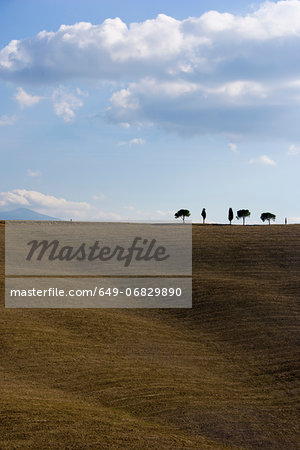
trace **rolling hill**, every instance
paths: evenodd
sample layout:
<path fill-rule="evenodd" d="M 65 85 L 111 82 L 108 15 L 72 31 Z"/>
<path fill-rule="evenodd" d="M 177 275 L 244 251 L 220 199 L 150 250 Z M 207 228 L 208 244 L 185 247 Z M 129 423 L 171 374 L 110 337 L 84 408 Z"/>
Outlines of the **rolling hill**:
<path fill-rule="evenodd" d="M 54 221 L 61 220 L 59 219 L 42 214 L 36 212 L 27 208 L 16 208 L 16 209 L 9 211 L 0 211 L 0 220 L 56 220 Z"/>
<path fill-rule="evenodd" d="M 1 298 L 1 368 L 2 376 L 1 449 L 29 448 L 110 449 L 114 448 L 181 449 L 297 449 L 299 443 L 297 407 L 299 396 L 299 369 L 297 348 L 299 332 L 300 262 L 300 225 L 276 226 L 193 226 L 193 308 L 189 310 L 14 310 L 4 309 L 4 223 L 0 225 Z"/>

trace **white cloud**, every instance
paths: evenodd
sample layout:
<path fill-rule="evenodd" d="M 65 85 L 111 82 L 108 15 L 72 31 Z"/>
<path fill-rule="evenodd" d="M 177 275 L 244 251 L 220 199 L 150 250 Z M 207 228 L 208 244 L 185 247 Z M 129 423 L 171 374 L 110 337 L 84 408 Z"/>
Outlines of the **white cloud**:
<path fill-rule="evenodd" d="M 106 199 L 106 198 L 105 194 L 102 193 L 98 195 L 92 195 L 92 199 L 96 201 L 102 201 Z"/>
<path fill-rule="evenodd" d="M 276 164 L 277 163 L 268 156 L 266 155 L 262 155 L 257 159 L 252 159 L 248 162 L 250 162 L 250 164 L 257 163 L 268 165 L 275 166 Z"/>
<path fill-rule="evenodd" d="M 94 79 L 109 82 L 113 91 L 107 113 L 108 120 L 126 127 L 138 122 L 155 124 L 160 127 L 188 134 L 201 134 L 218 133 L 226 135 L 281 136 L 296 140 L 300 138 L 300 131 L 294 125 L 297 119 L 300 101 L 300 61 L 297 57 L 300 50 L 300 0 L 286 0 L 262 3 L 250 13 L 242 16 L 214 11 L 209 11 L 199 17 L 190 17 L 184 20 L 177 20 L 162 14 L 153 19 L 127 25 L 120 18 L 108 19 L 97 25 L 83 22 L 72 25 L 63 25 L 55 32 L 42 31 L 33 38 L 12 41 L 0 51 L 0 79 L 25 83 L 64 83 L 76 79 Z M 55 112 L 67 122 L 73 121 L 77 109 L 81 107 L 84 94 L 78 89 L 72 93 L 58 88 L 53 95 Z"/>
<path fill-rule="evenodd" d="M 209 88 L 204 89 L 207 93 L 216 94 L 223 94 L 230 98 L 238 98 L 254 96 L 254 97 L 263 98 L 267 97 L 267 91 L 266 87 L 259 83 L 251 81 L 245 80 L 235 80 L 209 89 Z"/>
<path fill-rule="evenodd" d="M 30 169 L 28 169 L 27 172 L 28 176 L 33 177 L 37 177 L 41 176 L 41 172 L 39 171 L 34 171 Z"/>
<path fill-rule="evenodd" d="M 83 106 L 83 102 L 78 96 L 78 95 L 82 96 L 83 95 L 81 90 L 77 88 L 76 95 L 68 91 L 61 86 L 59 88 L 55 89 L 52 96 L 54 108 L 56 115 L 62 117 L 65 122 L 72 122 L 76 116 L 75 111 Z"/>
<path fill-rule="evenodd" d="M 232 152 L 237 153 L 238 153 L 237 144 L 233 143 L 230 142 L 228 145 Z"/>
<path fill-rule="evenodd" d="M 276 164 L 276 162 L 266 155 L 262 155 L 261 157 L 260 155 L 259 161 L 263 164 L 272 165 L 270 166 L 275 166 Z"/>
<path fill-rule="evenodd" d="M 120 220 L 121 216 L 117 213 L 106 211 L 102 211 L 86 202 L 69 201 L 63 198 L 58 198 L 51 195 L 47 195 L 37 191 L 22 189 L 17 189 L 7 192 L 0 192 L 0 206 L 2 210 L 6 207 L 18 207 L 20 206 L 30 208 L 40 213 L 59 218 L 68 220 L 71 218 L 75 220 Z"/>
<path fill-rule="evenodd" d="M 22 87 L 18 87 L 15 96 L 15 98 L 21 107 L 30 107 L 35 105 L 39 103 L 44 97 L 31 95 L 32 94 L 27 93 Z"/>
<path fill-rule="evenodd" d="M 0 117 L 0 126 L 7 126 L 12 125 L 14 124 L 16 120 L 16 116 L 14 115 L 11 116 L 3 115 L 1 116 Z"/>
<path fill-rule="evenodd" d="M 297 146 L 293 144 L 291 144 L 289 148 L 288 154 L 291 155 L 296 155 L 300 154 L 300 146 Z"/>
<path fill-rule="evenodd" d="M 143 145 L 147 142 L 144 139 L 140 138 L 133 138 L 133 139 L 126 141 L 121 141 L 117 144 L 120 146 L 126 146 L 126 145 L 130 147 L 133 145 Z"/>
<path fill-rule="evenodd" d="M 51 195 L 47 195 L 37 191 L 22 189 L 16 189 L 8 192 L 0 192 L 0 206 L 1 210 L 10 209 L 18 207 L 25 207 L 49 216 L 67 220 L 71 219 L 76 220 L 90 220 L 94 221 L 101 220 L 139 220 L 143 221 L 150 220 L 173 220 L 174 216 L 174 211 L 167 211 L 157 210 L 153 212 L 142 210 L 133 206 L 129 206 L 125 208 L 129 212 L 130 218 L 127 213 L 122 216 L 120 214 L 110 211 L 105 211 L 101 210 L 87 202 L 82 202 L 70 201 L 63 198 L 59 198 Z M 99 199 L 103 200 L 102 194 L 99 196 L 93 196 L 93 200 Z"/>
<path fill-rule="evenodd" d="M 131 74 L 138 68 L 140 72 L 148 73 L 150 65 L 156 71 L 161 70 L 165 73 L 192 73 L 199 68 L 206 71 L 216 64 L 222 64 L 228 57 L 235 58 L 241 43 L 257 42 L 262 43 L 276 39 L 293 38 L 300 36 L 300 2 L 296 0 L 287 0 L 275 2 L 266 2 L 260 5 L 257 10 L 244 16 L 209 11 L 197 18 L 191 17 L 181 21 L 160 13 L 155 19 L 137 23 L 132 23 L 128 26 L 119 18 L 105 20 L 102 24 L 96 25 L 86 22 L 82 22 L 71 25 L 62 25 L 57 32 L 42 31 L 35 38 L 11 41 L 0 53 L 0 66 L 2 75 L 17 75 L 25 77 L 36 76 L 37 71 L 43 71 L 43 78 L 62 80 L 68 77 L 94 77 L 108 79 L 116 78 L 120 69 Z M 217 47 L 219 54 L 215 53 Z"/>

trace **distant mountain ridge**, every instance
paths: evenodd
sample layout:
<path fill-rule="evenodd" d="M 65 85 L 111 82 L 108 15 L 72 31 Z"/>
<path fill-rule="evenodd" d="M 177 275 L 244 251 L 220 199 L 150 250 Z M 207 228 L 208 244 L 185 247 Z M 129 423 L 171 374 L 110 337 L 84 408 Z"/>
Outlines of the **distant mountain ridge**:
<path fill-rule="evenodd" d="M 36 212 L 27 208 L 16 208 L 16 209 L 9 211 L 0 211 L 0 220 L 60 220 L 60 219 L 42 214 Z"/>

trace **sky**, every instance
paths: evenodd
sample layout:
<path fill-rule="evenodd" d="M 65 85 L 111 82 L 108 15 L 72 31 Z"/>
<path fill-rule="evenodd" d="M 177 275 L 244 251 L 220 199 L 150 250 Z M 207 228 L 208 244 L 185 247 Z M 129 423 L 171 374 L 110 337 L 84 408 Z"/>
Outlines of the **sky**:
<path fill-rule="evenodd" d="M 70 0 L 0 0 L 0 211 L 24 207 L 61 219 L 86 220 L 174 220 L 174 212 L 182 208 L 190 210 L 193 223 L 200 221 L 202 208 L 206 208 L 208 222 L 227 222 L 228 209 L 248 209 L 252 212 L 248 223 L 259 223 L 262 211 L 276 214 L 278 223 L 300 221 L 300 136 L 299 117 L 300 95 L 300 0 L 291 0 L 266 2 L 197 0 L 143 2 L 139 0 L 118 1 Z"/>

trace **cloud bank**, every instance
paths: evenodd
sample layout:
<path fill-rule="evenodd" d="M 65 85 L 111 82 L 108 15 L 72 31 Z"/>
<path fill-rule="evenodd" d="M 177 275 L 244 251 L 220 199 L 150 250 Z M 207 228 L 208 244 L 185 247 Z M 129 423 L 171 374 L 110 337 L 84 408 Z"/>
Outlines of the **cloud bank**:
<path fill-rule="evenodd" d="M 298 56 L 300 49 L 300 0 L 286 0 L 275 2 L 265 2 L 254 11 L 244 16 L 209 11 L 201 16 L 180 20 L 161 14 L 154 19 L 127 25 L 119 18 L 109 19 L 98 25 L 83 22 L 68 26 L 62 25 L 57 32 L 42 31 L 32 38 L 12 41 L 0 51 L 0 75 L 2 79 L 24 84 L 49 84 L 66 83 L 72 80 L 83 80 L 94 79 L 112 82 L 115 88 L 106 111 L 106 120 L 118 124 L 147 123 L 185 134 L 221 133 L 230 137 L 246 135 L 299 138 L 300 131 L 296 124 L 300 99 L 300 60 Z M 67 121 L 73 120 L 75 110 L 83 105 L 79 97 L 60 99 L 61 94 L 56 94 L 58 98 L 55 111 Z"/>
<path fill-rule="evenodd" d="M 0 192 L 0 211 L 9 210 L 19 207 L 23 207 L 31 209 L 39 213 L 65 220 L 70 220 L 85 221 L 118 220 L 157 220 L 168 219 L 172 220 L 174 215 L 174 211 L 165 211 L 157 210 L 153 212 L 141 210 L 133 206 L 128 207 L 126 213 L 122 216 L 114 212 L 101 210 L 95 206 L 87 202 L 79 202 L 71 201 L 42 193 L 38 191 L 23 189 L 13 189 L 15 190 L 4 192 Z M 104 194 L 100 194 L 99 196 L 93 195 L 92 198 L 95 201 L 99 200 L 104 201 L 106 198 Z"/>
<path fill-rule="evenodd" d="M 74 220 L 119 220 L 121 216 L 113 212 L 109 212 L 101 211 L 87 202 L 76 202 L 67 200 L 63 198 L 58 198 L 51 195 L 47 195 L 37 191 L 22 189 L 16 189 L 8 192 L 0 192 L 0 207 L 2 211 L 6 208 L 11 209 L 17 207 L 24 207 L 32 209 L 42 214 L 44 214 L 62 219 L 70 220 L 71 217 Z"/>

